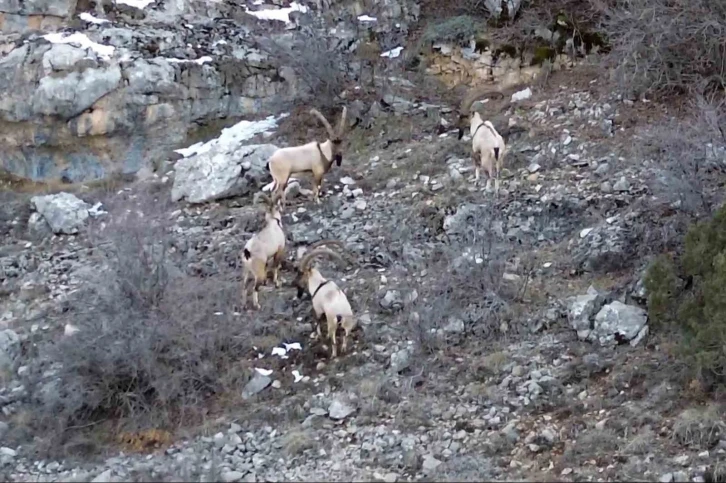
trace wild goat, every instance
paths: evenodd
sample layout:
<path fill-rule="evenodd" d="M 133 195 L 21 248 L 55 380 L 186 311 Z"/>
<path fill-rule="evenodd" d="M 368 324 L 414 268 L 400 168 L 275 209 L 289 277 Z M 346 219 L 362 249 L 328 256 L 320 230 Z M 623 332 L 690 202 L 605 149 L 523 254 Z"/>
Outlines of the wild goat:
<path fill-rule="evenodd" d="M 458 140 L 463 137 L 467 120 L 470 128 L 470 134 L 472 138 L 472 158 L 475 168 L 475 184 L 479 184 L 480 168 L 485 170 L 487 174 L 486 190 L 489 191 L 492 178 L 494 179 L 495 193 L 499 192 L 499 177 L 506 151 L 506 145 L 504 140 L 489 120 L 483 120 L 477 108 L 483 104 L 479 101 L 475 102 L 471 99 L 464 102 L 460 111 Z M 504 96 L 499 91 L 493 94 Z"/>
<path fill-rule="evenodd" d="M 316 322 L 325 314 L 327 322 L 328 337 L 331 343 L 331 358 L 337 358 L 337 346 L 336 333 L 339 324 L 345 330 L 342 346 L 342 351 L 347 353 L 347 342 L 350 334 L 357 324 L 348 300 L 344 292 L 333 281 L 325 279 L 317 269 L 310 264 L 316 257 L 327 256 L 337 261 L 343 261 L 342 257 L 329 249 L 317 247 L 324 244 L 331 245 L 343 245 L 339 242 L 334 240 L 326 240 L 314 244 L 315 248 L 306 253 L 300 261 L 297 274 L 294 283 L 298 290 L 297 297 L 301 298 L 306 291 L 310 294 Z M 318 336 L 322 338 L 320 324 L 316 324 Z"/>
<path fill-rule="evenodd" d="M 313 141 L 303 145 L 278 149 L 270 156 L 267 167 L 273 178 L 275 192 L 279 196 L 283 207 L 285 203 L 285 189 L 292 173 L 312 172 L 314 178 L 313 197 L 316 203 L 320 203 L 319 194 L 324 176 L 331 168 L 334 161 L 339 167 L 342 162 L 342 138 L 348 109 L 344 106 L 336 134 L 325 117 L 317 109 L 311 109 L 310 113 L 315 116 L 322 122 L 328 133 L 329 137 L 324 143 Z"/>
<path fill-rule="evenodd" d="M 242 305 L 246 306 L 247 295 L 248 291 L 247 285 L 251 274 L 254 282 L 253 289 L 253 305 L 256 310 L 260 308 L 258 293 L 260 287 L 266 283 L 268 265 L 271 261 L 274 285 L 279 288 L 281 284 L 279 277 L 279 267 L 285 256 L 286 237 L 282 227 L 281 214 L 277 206 L 277 199 L 274 195 L 271 200 L 267 195 L 260 193 L 257 198 L 264 201 L 267 206 L 265 217 L 265 226 L 246 243 L 242 252 L 242 261 L 244 274 L 242 284 Z"/>

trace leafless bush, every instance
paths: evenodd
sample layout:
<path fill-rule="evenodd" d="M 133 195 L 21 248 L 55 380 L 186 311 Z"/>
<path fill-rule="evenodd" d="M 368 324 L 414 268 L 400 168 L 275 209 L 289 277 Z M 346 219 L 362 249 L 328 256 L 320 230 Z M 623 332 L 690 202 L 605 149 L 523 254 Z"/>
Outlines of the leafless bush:
<path fill-rule="evenodd" d="M 637 95 L 657 95 L 686 92 L 693 87 L 704 89 L 726 87 L 726 8 L 726 4 L 717 1 L 703 0 L 590 0 L 603 15 L 602 26 L 609 38 L 612 48 L 609 58 L 610 64 L 616 68 L 615 73 L 621 87 L 624 91 Z"/>
<path fill-rule="evenodd" d="M 656 164 L 658 171 L 651 185 L 654 194 L 667 203 L 672 203 L 689 216 L 709 215 L 716 200 L 709 186 L 714 180 L 714 174 L 723 171 L 723 159 L 726 154 L 726 138 L 724 134 L 726 127 L 726 103 L 722 100 L 708 100 L 700 95 L 692 104 L 692 113 L 688 118 L 653 127 L 644 136 L 644 142 L 641 148 L 642 155 L 656 160 Z"/>
<path fill-rule="evenodd" d="M 247 326 L 233 313 L 239 298 L 239 286 L 233 274 L 201 279 L 188 276 L 176 266 L 170 256 L 168 237 L 161 237 L 152 229 L 146 233 L 143 228 L 152 224 L 130 226 L 127 219 L 124 231 L 111 230 L 98 255 L 96 275 L 76 297 L 63 322 L 71 322 L 81 330 L 41 348 L 40 354 L 47 364 L 46 370 L 33 383 L 35 427 L 63 442 L 73 429 L 87 427 L 108 420 L 120 419 L 123 423 L 140 427 L 165 427 L 194 420 L 204 411 L 206 401 L 244 383 L 245 371 L 240 368 L 245 359 L 249 335 L 241 330 Z"/>
<path fill-rule="evenodd" d="M 504 280 L 506 250 L 498 243 L 493 228 L 494 217 L 482 217 L 466 221 L 464 232 L 450 238 L 450 245 L 431 255 L 430 260 L 437 260 L 429 265 L 427 279 L 418 290 L 422 293 L 414 310 L 419 313 L 420 320 L 410 321 L 410 328 L 421 347 L 431 352 L 442 347 L 442 343 L 458 334 L 466 334 L 480 340 L 490 340 L 507 332 L 512 314 L 512 305 L 520 288 Z"/>
<path fill-rule="evenodd" d="M 673 430 L 673 435 L 674 439 L 684 446 L 701 449 L 710 449 L 718 442 L 720 438 L 726 431 L 726 425 L 723 418 L 723 408 L 714 405 L 703 408 L 687 409 L 680 414 L 674 423 Z"/>
<path fill-rule="evenodd" d="M 313 23 L 302 27 L 284 41 L 265 38 L 258 39 L 258 48 L 269 55 L 281 67 L 291 68 L 295 73 L 298 79 L 309 92 L 318 109 L 325 110 L 336 107 L 341 100 L 341 96 L 348 83 L 348 68 L 349 60 L 337 44 L 341 41 L 333 36 L 329 37 L 322 34 L 326 29 Z"/>

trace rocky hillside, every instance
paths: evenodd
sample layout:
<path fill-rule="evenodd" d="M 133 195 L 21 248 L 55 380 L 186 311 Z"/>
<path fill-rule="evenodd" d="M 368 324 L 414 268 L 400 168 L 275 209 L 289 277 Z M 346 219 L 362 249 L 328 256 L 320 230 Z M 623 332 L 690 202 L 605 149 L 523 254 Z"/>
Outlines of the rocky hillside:
<path fill-rule="evenodd" d="M 348 86 L 349 123 L 343 162 L 326 176 L 320 206 L 311 202 L 308 177 L 291 182 L 282 224 L 289 238 L 281 288 L 262 287 L 259 312 L 241 306 L 239 252 L 262 224 L 261 206 L 252 203 L 255 192 L 270 188 L 266 160 L 273 149 L 323 137 L 324 129 L 302 108 L 277 102 L 306 96 L 292 79 L 300 74 L 272 66 L 245 40 L 258 28 L 272 36 L 305 30 L 303 15 L 271 26 L 230 3 L 155 2 L 144 7 L 26 3 L 2 6 L 4 31 L 13 44 L 1 61 L 4 81 L 23 94 L 3 97 L 6 144 L 16 149 L 6 164 L 15 174 L 38 179 L 62 175 L 69 181 L 102 177 L 123 165 L 134 179 L 58 185 L 13 179 L 0 194 L 0 476 L 9 481 L 513 481 L 723 481 L 726 432 L 723 407 L 714 394 L 686 376 L 673 335 L 649 318 L 643 272 L 653 254 L 677 250 L 683 237 L 684 212 L 720 202 L 721 173 L 714 167 L 706 179 L 669 164 L 671 158 L 686 159 L 675 147 L 682 132 L 670 106 L 616 95 L 598 69 L 582 65 L 549 72 L 547 82 L 510 88 L 504 100 L 491 99 L 484 106 L 509 145 L 499 197 L 474 184 L 468 137 L 457 141 L 457 108 L 434 78 L 402 72 L 392 51 L 419 8 L 395 2 L 347 6 L 350 18 L 377 15 L 390 33 L 381 50 L 390 54 L 375 80 L 382 92 Z M 343 241 L 343 263 L 322 262 L 319 269 L 346 292 L 359 321 L 348 352 L 331 361 L 327 341 L 314 337 L 310 298 L 296 299 L 294 266 L 308 245 L 323 238 Z M 69 21 L 72 29 L 107 47 L 44 40 L 38 30 Z M 702 154 L 693 135 L 689 159 L 706 159 L 713 166 L 726 161 L 724 145 L 712 142 Z M 255 113 L 249 119 L 188 137 L 192 123 Z M 435 51 L 434 66 L 463 52 L 475 66 L 487 55 L 457 47 Z M 335 5 L 309 5 L 335 24 Z M 223 81 L 243 71 L 248 92 Z M 96 91 L 97 79 L 120 77 L 108 92 Z M 109 24 L 75 19 L 81 8 Z M 351 49 L 358 39 L 351 29 L 341 42 Z M 222 59 L 234 59 L 236 67 L 224 72 Z M 257 62 L 257 72 L 236 69 Z"/>

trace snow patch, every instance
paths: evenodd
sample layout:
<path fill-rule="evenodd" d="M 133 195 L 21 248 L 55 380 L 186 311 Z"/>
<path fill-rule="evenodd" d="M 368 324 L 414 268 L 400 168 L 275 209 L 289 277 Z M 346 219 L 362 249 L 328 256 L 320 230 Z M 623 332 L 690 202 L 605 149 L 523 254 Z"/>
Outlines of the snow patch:
<path fill-rule="evenodd" d="M 115 0 L 115 4 L 123 4 L 137 8 L 142 10 L 150 4 L 156 0 Z"/>
<path fill-rule="evenodd" d="M 258 121 L 248 121 L 244 120 L 228 128 L 222 129 L 220 136 L 205 143 L 200 142 L 188 147 L 174 150 L 185 158 L 197 154 L 202 154 L 208 152 L 214 147 L 219 147 L 222 151 L 226 151 L 230 148 L 237 145 L 241 142 L 251 138 L 258 133 L 268 132 L 276 128 L 279 120 L 290 115 L 287 113 L 283 113 L 279 117 L 271 116 Z"/>
<path fill-rule="evenodd" d="M 197 59 L 193 60 L 173 58 L 165 58 L 168 62 L 173 63 L 195 63 L 199 65 L 202 65 L 213 60 L 213 58 L 209 56 L 204 56 Z"/>
<path fill-rule="evenodd" d="M 292 374 L 294 377 L 294 381 L 295 383 L 299 382 L 304 379 L 304 378 L 298 370 L 294 370 L 293 369 Z"/>
<path fill-rule="evenodd" d="M 90 23 L 98 25 L 106 23 L 109 23 L 109 21 L 105 19 L 98 18 L 89 13 L 85 12 L 84 12 L 79 15 L 80 19 Z"/>
<path fill-rule="evenodd" d="M 275 20 L 282 21 L 289 25 L 290 21 L 289 16 L 293 11 L 298 11 L 304 13 L 308 12 L 309 8 L 296 2 L 291 2 L 290 7 L 275 9 L 267 9 L 254 11 L 250 11 L 246 5 L 244 6 L 245 12 L 261 20 Z M 261 5 L 263 2 L 257 3 L 255 1 L 254 5 Z"/>
<path fill-rule="evenodd" d="M 400 46 L 395 48 L 381 54 L 380 56 L 382 57 L 395 58 L 399 57 L 404 47 Z"/>
<path fill-rule="evenodd" d="M 115 47 L 106 45 L 99 44 L 90 40 L 84 33 L 76 32 L 65 37 L 63 33 L 52 33 L 44 35 L 43 38 L 51 43 L 60 44 L 78 44 L 80 47 L 93 50 L 99 57 L 104 59 L 109 60 L 115 51 Z"/>
<path fill-rule="evenodd" d="M 375 22 L 378 20 L 374 17 L 371 17 L 367 15 L 361 15 L 357 17 L 358 21 L 362 23 L 369 22 Z"/>
<path fill-rule="evenodd" d="M 268 376 L 272 374 L 273 372 L 273 370 L 261 368 L 257 368 L 256 366 L 255 370 L 261 375 L 264 376 Z"/>

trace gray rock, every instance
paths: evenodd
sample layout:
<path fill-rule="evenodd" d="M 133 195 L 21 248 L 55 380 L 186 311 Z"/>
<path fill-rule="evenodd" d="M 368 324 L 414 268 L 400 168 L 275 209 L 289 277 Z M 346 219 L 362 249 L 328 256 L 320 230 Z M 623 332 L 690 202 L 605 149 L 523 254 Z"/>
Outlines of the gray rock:
<path fill-rule="evenodd" d="M 330 405 L 328 409 L 328 414 L 330 418 L 338 420 L 344 419 L 352 414 L 356 411 L 356 407 L 346 401 L 339 399 L 334 399 Z"/>
<path fill-rule="evenodd" d="M 81 72 L 74 71 L 60 77 L 48 76 L 41 79 L 32 101 L 33 114 L 47 116 L 57 116 L 62 119 L 68 120 L 80 114 L 91 106 L 102 97 L 119 87 L 122 78 L 121 69 L 116 65 L 108 67 L 95 69 L 86 69 Z"/>
<path fill-rule="evenodd" d="M 577 331 L 579 338 L 584 339 L 588 337 L 592 328 L 591 318 L 596 314 L 604 302 L 604 297 L 591 285 L 586 294 L 569 298 L 568 315 L 568 320 L 572 328 Z"/>
<path fill-rule="evenodd" d="M 75 195 L 65 192 L 52 195 L 38 196 L 31 197 L 31 203 L 34 208 L 47 222 L 54 233 L 61 234 L 73 234 L 78 233 L 79 228 L 84 225 L 89 216 L 89 210 L 91 206 L 79 199 Z"/>
<path fill-rule="evenodd" d="M 221 480 L 226 483 L 230 483 L 235 482 L 240 480 L 244 477 L 246 473 L 244 473 L 237 471 L 224 471 L 221 475 Z"/>
<path fill-rule="evenodd" d="M 409 349 L 405 349 L 397 351 L 391 354 L 390 359 L 390 367 L 393 372 L 397 373 L 404 370 L 410 366 L 411 353 Z"/>
<path fill-rule="evenodd" d="M 670 483 L 674 480 L 673 473 L 667 473 L 659 477 L 659 482 L 662 483 Z"/>
<path fill-rule="evenodd" d="M 172 201 L 178 201 L 185 198 L 189 203 L 201 203 L 219 199 L 247 194 L 254 188 L 259 186 L 270 177 L 266 169 L 267 159 L 278 147 L 269 144 L 257 145 L 239 145 L 219 143 L 215 143 L 209 151 L 191 156 L 178 161 L 175 167 L 175 178 L 171 193 Z"/>
<path fill-rule="evenodd" d="M 101 473 L 92 480 L 91 479 L 92 483 L 109 483 L 113 481 L 113 480 L 112 476 L 113 472 L 111 469 L 107 469 Z"/>
<path fill-rule="evenodd" d="M 16 451 L 11 448 L 7 447 L 0 447 L 0 455 L 10 457 L 15 457 L 17 453 L 16 452 Z"/>
<path fill-rule="evenodd" d="M 613 190 L 619 192 L 625 192 L 629 190 L 630 189 L 630 185 L 628 181 L 625 176 L 622 176 L 613 186 Z"/>
<path fill-rule="evenodd" d="M 20 340 L 17 334 L 12 329 L 6 329 L 0 332 L 0 371 L 13 371 L 18 358 L 20 354 Z"/>
<path fill-rule="evenodd" d="M 422 468 L 425 472 L 429 473 L 434 471 L 443 463 L 432 455 L 428 454 L 424 456 L 422 464 Z"/>
<path fill-rule="evenodd" d="M 242 395 L 243 399 L 248 399 L 257 394 L 266 388 L 271 384 L 272 380 L 270 377 L 263 375 L 256 371 L 255 371 L 254 375 L 250 381 L 246 384 L 242 391 Z"/>
<path fill-rule="evenodd" d="M 399 310 L 403 308 L 403 301 L 400 292 L 397 290 L 387 290 L 383 298 L 379 302 L 380 306 L 386 309 Z"/>
<path fill-rule="evenodd" d="M 464 321 L 458 318 L 454 317 L 449 317 L 447 324 L 443 327 L 443 331 L 447 333 L 463 333 L 465 330 L 465 326 Z"/>
<path fill-rule="evenodd" d="M 647 323 L 647 314 L 645 310 L 635 306 L 623 304 L 622 302 L 615 301 L 605 306 L 596 314 L 591 339 L 597 340 L 602 345 L 607 345 L 616 344 L 616 334 L 628 341 L 635 339 Z"/>
<path fill-rule="evenodd" d="M 9 430 L 9 426 L 6 422 L 0 421 L 0 440 L 3 440 L 7 434 Z"/>
<path fill-rule="evenodd" d="M 39 212 L 33 212 L 30 216 L 28 222 L 28 232 L 31 238 L 37 240 L 43 239 L 48 235 L 52 234 L 52 231 L 48 223 Z"/>
<path fill-rule="evenodd" d="M 61 17 L 66 17 L 72 14 L 76 8 L 77 0 L 0 0 L 0 12 L 15 14 L 26 16 L 35 15 L 43 15 Z"/>

